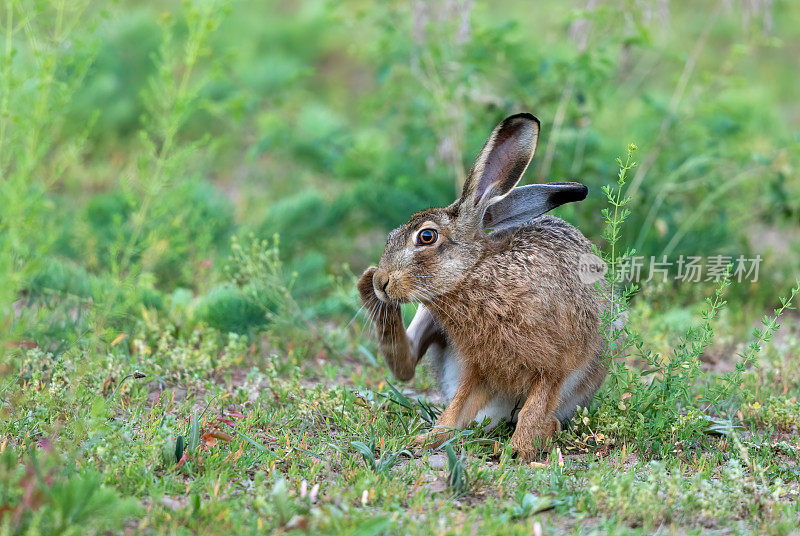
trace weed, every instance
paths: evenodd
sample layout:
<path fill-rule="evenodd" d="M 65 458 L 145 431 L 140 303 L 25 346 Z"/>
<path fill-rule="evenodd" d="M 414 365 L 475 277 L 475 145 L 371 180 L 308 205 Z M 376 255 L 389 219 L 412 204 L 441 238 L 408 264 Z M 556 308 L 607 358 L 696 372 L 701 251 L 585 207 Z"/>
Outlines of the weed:
<path fill-rule="evenodd" d="M 464 465 L 465 457 L 459 457 L 456 453 L 451 441 L 444 446 L 448 462 L 448 484 L 452 493 L 455 498 L 461 497 L 465 495 L 469 492 L 469 483 L 467 471 Z"/>
<path fill-rule="evenodd" d="M 370 438 L 370 444 L 368 445 L 360 441 L 355 441 L 351 442 L 351 446 L 359 452 L 364 460 L 365 466 L 374 472 L 383 476 L 388 476 L 389 472 L 399 463 L 401 456 L 412 456 L 408 450 L 404 450 L 393 452 L 381 452 L 380 456 L 376 458 L 375 450 L 376 446 L 376 440 L 373 433 Z"/>

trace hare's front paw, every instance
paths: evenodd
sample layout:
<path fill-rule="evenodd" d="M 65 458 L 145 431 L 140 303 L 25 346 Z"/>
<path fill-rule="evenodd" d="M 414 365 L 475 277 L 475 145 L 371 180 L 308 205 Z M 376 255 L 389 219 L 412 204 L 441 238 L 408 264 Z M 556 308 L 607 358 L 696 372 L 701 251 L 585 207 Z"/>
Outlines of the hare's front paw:
<path fill-rule="evenodd" d="M 446 441 L 448 435 L 446 431 L 432 431 L 430 432 L 416 435 L 412 441 L 412 446 L 423 448 L 430 448 L 434 449 L 437 448 Z"/>
<path fill-rule="evenodd" d="M 552 439 L 561 429 L 560 423 L 557 419 L 553 418 L 539 427 L 522 428 L 518 425 L 511 439 L 511 443 L 513 450 L 519 458 L 525 461 L 536 461 L 544 453 L 548 452 L 552 447 Z"/>
<path fill-rule="evenodd" d="M 415 436 L 412 440 L 411 445 L 415 447 L 424 448 L 436 448 L 430 443 L 433 443 L 433 438 L 431 437 L 431 433 L 423 433 Z"/>
<path fill-rule="evenodd" d="M 380 301 L 375 294 L 373 283 L 373 276 L 378 267 L 372 266 L 365 270 L 358 280 L 357 285 L 358 290 L 362 303 L 368 307 L 378 304 Z"/>

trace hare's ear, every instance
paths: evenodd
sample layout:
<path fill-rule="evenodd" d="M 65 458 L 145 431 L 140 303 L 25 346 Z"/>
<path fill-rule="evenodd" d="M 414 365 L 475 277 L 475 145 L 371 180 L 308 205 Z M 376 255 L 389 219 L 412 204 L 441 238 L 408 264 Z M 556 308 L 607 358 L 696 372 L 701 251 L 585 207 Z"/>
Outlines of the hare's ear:
<path fill-rule="evenodd" d="M 517 184 L 532 159 L 537 143 L 540 126 L 539 120 L 531 114 L 521 113 L 506 118 L 495 128 L 480 152 L 467 178 L 459 203 L 462 210 L 478 217 L 479 223 L 487 207 L 506 196 Z"/>
<path fill-rule="evenodd" d="M 488 207 L 483 216 L 483 227 L 489 229 L 500 230 L 518 227 L 527 223 L 539 216 L 565 203 L 580 201 L 586 198 L 589 189 L 584 185 L 576 182 L 554 182 L 550 183 L 528 185 L 513 189 L 508 195 Z"/>

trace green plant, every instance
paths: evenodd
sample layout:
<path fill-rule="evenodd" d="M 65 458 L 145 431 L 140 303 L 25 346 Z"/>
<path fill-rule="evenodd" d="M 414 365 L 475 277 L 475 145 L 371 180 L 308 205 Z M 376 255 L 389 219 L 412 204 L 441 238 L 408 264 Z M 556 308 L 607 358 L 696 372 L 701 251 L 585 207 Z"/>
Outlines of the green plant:
<path fill-rule="evenodd" d="M 743 384 L 745 371 L 750 367 L 759 366 L 759 356 L 764 344 L 768 343 L 780 327 L 778 321 L 786 311 L 796 307 L 791 304 L 800 290 L 800 279 L 798 279 L 794 287 L 790 289 L 788 297 L 779 297 L 780 306 L 773 311 L 773 318 L 766 315 L 761 319 L 762 328 L 753 328 L 752 334 L 745 351 L 737 354 L 738 360 L 735 364 L 735 370 L 716 378 L 706 397 L 709 403 L 715 405 L 718 409 L 731 411 L 742 398 L 740 392 Z"/>
<path fill-rule="evenodd" d="M 444 446 L 448 462 L 448 484 L 453 495 L 456 498 L 466 495 L 469 491 L 470 487 L 467 470 L 464 466 L 464 457 L 459 457 L 456 453 L 451 441 Z"/>
<path fill-rule="evenodd" d="M 670 356 L 662 356 L 647 349 L 645 340 L 630 328 L 620 329 L 618 323 L 628 306 L 629 299 L 636 290 L 635 284 L 621 291 L 616 288 L 622 258 L 633 256 L 635 252 L 631 249 L 620 255 L 617 249 L 623 223 L 632 214 L 626 207 L 632 198 L 622 196 L 629 170 L 636 166 L 630 157 L 637 146 L 630 144 L 626 161 L 618 160 L 619 170 L 616 190 L 606 186 L 604 191 L 612 209 L 604 209 L 602 214 L 607 226 L 603 233 L 610 251 L 605 254 L 610 303 L 602 318 L 604 336 L 607 344 L 608 363 L 611 380 L 605 406 L 601 411 L 601 427 L 626 439 L 635 439 L 641 450 L 662 454 L 678 439 L 696 441 L 703 436 L 708 424 L 692 412 L 698 399 L 694 396 L 700 371 L 700 357 L 714 337 L 712 322 L 725 304 L 722 295 L 729 284 L 730 268 L 716 289 L 713 298 L 708 298 L 699 326 L 690 328 Z M 623 360 L 628 351 L 633 351 L 644 366 L 642 370 L 631 370 Z M 626 416 L 630 413 L 637 415 L 633 422 Z M 629 421 L 625 426 L 618 426 L 618 421 Z"/>
<path fill-rule="evenodd" d="M 376 450 L 376 439 L 374 433 L 370 437 L 370 444 L 368 445 L 360 441 L 355 441 L 351 442 L 351 446 L 357 450 L 361 455 L 366 467 L 378 474 L 384 476 L 388 476 L 390 471 L 399 463 L 401 456 L 413 456 L 410 452 L 404 449 L 399 451 L 391 452 L 382 451 L 379 457 L 376 460 L 375 448 Z"/>
<path fill-rule="evenodd" d="M 796 428 L 800 428 L 800 406 L 797 402 L 796 398 L 781 398 L 771 395 L 765 408 L 765 413 L 763 419 L 765 424 L 779 430 L 791 431 Z"/>
<path fill-rule="evenodd" d="M 0 461 L 3 485 L 0 491 L 0 502 L 5 520 L 13 522 L 15 534 L 101 534 L 111 530 L 120 530 L 126 520 L 141 515 L 142 509 L 137 500 L 130 498 L 123 498 L 114 490 L 104 485 L 102 476 L 94 469 L 60 473 L 53 466 L 53 460 L 39 458 L 34 454 L 18 456 L 16 452 L 9 450 L 2 454 Z M 5 523 L 4 531 L 10 527 Z"/>
<path fill-rule="evenodd" d="M 269 315 L 274 314 L 274 305 L 270 303 L 271 308 L 265 307 L 264 302 L 260 300 L 256 301 L 249 295 L 238 288 L 231 285 L 224 285 L 211 289 L 198 305 L 196 314 L 198 318 L 213 327 L 223 332 L 247 333 L 267 325 L 269 319 Z"/>
<path fill-rule="evenodd" d="M 2 40 L 0 47 L 0 181 L 0 305 L 0 315 L 10 323 L 2 338 L 13 338 L 23 326 L 13 321 L 12 305 L 32 273 L 43 266 L 56 234 L 48 214 L 52 205 L 47 193 L 85 153 L 85 130 L 72 137 L 64 136 L 65 119 L 60 112 L 80 86 L 92 60 L 61 51 L 61 42 L 75 38 L 77 48 L 92 50 L 91 38 L 74 35 L 70 30 L 85 17 L 86 5 L 62 2 L 55 7 L 44 5 L 28 6 L 22 1 L 9 1 L 3 5 Z"/>

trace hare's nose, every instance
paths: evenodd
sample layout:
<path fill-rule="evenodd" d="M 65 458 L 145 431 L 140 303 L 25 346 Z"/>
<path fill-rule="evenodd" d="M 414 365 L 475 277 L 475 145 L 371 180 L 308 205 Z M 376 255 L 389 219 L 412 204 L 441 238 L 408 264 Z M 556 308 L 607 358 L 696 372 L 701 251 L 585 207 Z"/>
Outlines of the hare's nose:
<path fill-rule="evenodd" d="M 376 272 L 373 277 L 373 285 L 375 289 L 381 291 L 386 295 L 386 290 L 390 281 L 390 278 L 388 274 Z"/>

